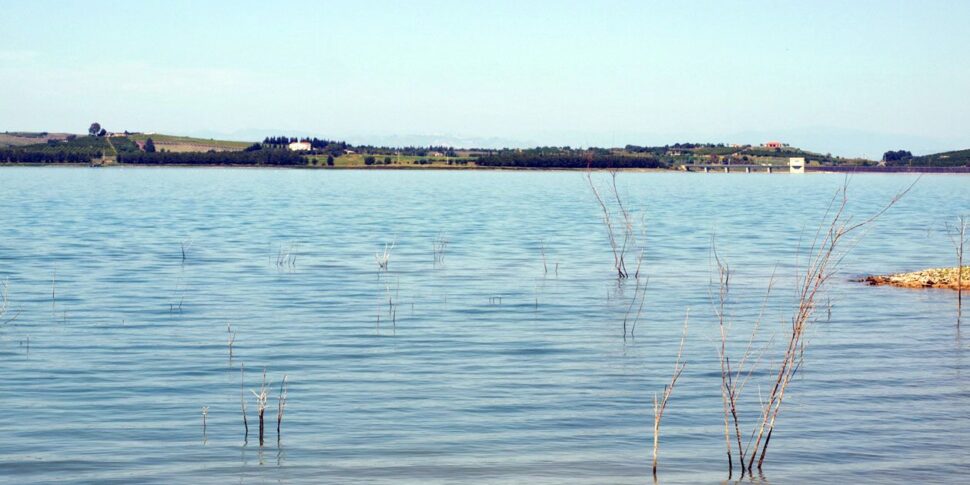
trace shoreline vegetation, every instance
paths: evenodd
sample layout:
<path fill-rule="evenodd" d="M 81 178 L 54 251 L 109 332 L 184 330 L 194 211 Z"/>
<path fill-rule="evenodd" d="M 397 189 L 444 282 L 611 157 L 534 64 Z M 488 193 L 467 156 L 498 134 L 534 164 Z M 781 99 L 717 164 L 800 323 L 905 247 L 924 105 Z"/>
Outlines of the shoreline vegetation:
<path fill-rule="evenodd" d="M 753 145 L 701 143 L 679 143 L 661 146 L 590 147 L 584 148 L 562 147 L 508 148 L 494 149 L 439 146 L 397 147 L 354 145 L 346 142 L 314 138 L 268 137 L 260 142 L 243 142 L 207 139 L 151 133 L 109 132 L 95 122 L 87 134 L 8 132 L 0 134 L 0 165 L 36 166 L 45 165 L 106 166 L 137 166 L 276 167 L 322 169 L 388 169 L 587 170 L 733 172 L 788 172 L 789 158 L 802 158 L 807 172 L 904 172 L 970 173 L 970 149 L 916 157 L 906 150 L 887 151 L 880 161 L 842 157 L 818 153 L 775 142 Z"/>
<path fill-rule="evenodd" d="M 914 272 L 867 276 L 856 281 L 868 283 L 873 286 L 889 286 L 918 289 L 929 288 L 938 288 L 956 290 L 961 289 L 965 290 L 970 289 L 970 266 L 963 266 L 962 271 L 962 278 L 958 276 L 959 267 L 941 268 L 932 268 Z"/>

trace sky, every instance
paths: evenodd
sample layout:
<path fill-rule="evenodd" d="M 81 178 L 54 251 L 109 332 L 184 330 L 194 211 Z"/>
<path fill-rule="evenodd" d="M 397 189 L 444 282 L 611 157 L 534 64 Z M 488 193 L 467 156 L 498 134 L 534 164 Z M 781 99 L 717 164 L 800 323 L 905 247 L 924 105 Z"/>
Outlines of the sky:
<path fill-rule="evenodd" d="M 0 0 L 0 131 L 84 132 L 94 120 L 108 129 L 249 139 L 275 134 L 309 135 L 372 144 L 446 143 L 461 146 L 586 146 L 659 145 L 688 141 L 751 143 L 777 140 L 821 152 L 877 158 L 887 149 L 906 149 L 920 153 L 970 148 L 970 2 L 964 1 L 540 1 L 139 1 L 135 2 Z"/>

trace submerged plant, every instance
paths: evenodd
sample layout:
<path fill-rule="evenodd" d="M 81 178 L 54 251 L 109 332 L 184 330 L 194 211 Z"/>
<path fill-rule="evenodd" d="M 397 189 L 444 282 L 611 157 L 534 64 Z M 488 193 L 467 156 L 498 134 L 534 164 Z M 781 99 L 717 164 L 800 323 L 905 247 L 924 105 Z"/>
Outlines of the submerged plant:
<path fill-rule="evenodd" d="M 375 254 L 375 258 L 378 265 L 379 271 L 387 271 L 389 262 L 391 256 L 391 252 L 395 246 L 395 242 L 393 241 L 390 243 L 385 243 L 383 252 L 381 254 L 380 252 Z"/>
<path fill-rule="evenodd" d="M 296 256 L 294 253 L 294 246 L 291 244 L 285 247 L 281 244 L 276 259 L 276 267 L 279 269 L 288 269 L 293 270 L 296 266 Z"/>
<path fill-rule="evenodd" d="M 540 240 L 539 243 L 539 248 L 543 266 L 544 274 L 548 274 L 548 268 L 547 264 L 546 259 L 544 244 L 542 240 Z"/>
<path fill-rule="evenodd" d="M 538 244 L 539 244 L 539 249 L 542 262 L 543 270 L 544 275 L 547 275 L 549 271 L 546 255 L 544 241 L 540 240 Z M 554 274 L 558 277 L 558 270 L 559 264 L 558 262 L 554 262 Z"/>
<path fill-rule="evenodd" d="M 688 327 L 689 310 L 688 311 L 684 323 L 682 336 L 674 366 L 674 370 L 669 384 L 665 386 L 660 397 L 655 393 L 653 402 L 654 416 L 653 437 L 652 472 L 655 479 L 657 474 L 659 449 L 660 429 L 662 418 L 677 381 L 685 368 L 686 362 L 681 361 L 684 345 L 686 339 Z"/>
<path fill-rule="evenodd" d="M 8 310 L 8 284 L 6 280 L 2 280 L 0 283 L 0 321 L 4 318 Z M 7 323 L 5 320 L 1 323 Z"/>
<path fill-rule="evenodd" d="M 241 409 L 243 420 L 245 432 L 244 438 L 244 442 L 248 443 L 248 433 L 249 429 L 248 427 L 247 410 L 245 397 L 244 390 L 244 365 L 245 364 L 241 363 L 240 368 L 240 387 Z"/>
<path fill-rule="evenodd" d="M 287 394 L 287 380 L 288 376 L 285 374 L 281 382 L 280 393 L 278 399 L 277 428 L 277 442 L 279 443 L 281 435 L 281 425 L 283 418 L 286 404 Z"/>
<path fill-rule="evenodd" d="M 604 197 L 594 181 L 591 168 L 587 168 L 586 175 L 587 181 L 603 214 L 603 220 L 614 259 L 614 268 L 619 279 L 625 279 L 631 276 L 639 279 L 645 248 L 641 242 L 643 230 L 643 220 L 640 221 L 640 227 L 641 239 L 637 237 L 637 231 L 633 216 L 624 203 L 616 184 L 618 172 L 615 168 L 609 171 L 611 182 L 609 186 L 610 198 Z M 632 276 L 627 268 L 626 260 L 627 254 L 631 251 L 635 251 L 636 266 Z M 611 208 L 612 204 L 616 208 Z"/>
<path fill-rule="evenodd" d="M 646 292 L 649 281 L 648 279 L 642 283 L 637 279 L 633 297 L 630 302 L 623 320 L 623 337 L 625 341 L 628 334 L 631 338 L 635 338 L 635 330 L 642 313 L 645 300 Z M 639 304 L 636 311 L 633 315 L 632 322 L 630 319 L 633 308 L 637 303 L 639 299 Z M 628 333 L 628 320 L 631 324 Z"/>
<path fill-rule="evenodd" d="M 964 267 L 964 248 L 968 240 L 967 231 L 969 222 L 966 216 L 958 216 L 955 226 L 951 226 L 949 222 L 946 225 L 947 232 L 955 249 L 958 266 L 957 267 L 957 328 L 959 328 L 961 323 L 962 313 L 963 271 Z"/>
<path fill-rule="evenodd" d="M 392 325 L 392 331 L 396 336 L 396 322 L 397 308 L 400 304 L 394 300 L 399 296 L 400 286 L 400 282 L 398 279 L 396 288 L 393 290 L 389 281 L 384 281 L 384 288 L 385 292 L 384 297 L 386 300 L 386 320 L 390 321 Z M 384 299 L 381 299 L 377 307 L 376 320 L 376 330 L 380 334 L 382 309 L 385 308 Z M 412 305 L 412 313 L 413 311 L 413 303 Z"/>
<path fill-rule="evenodd" d="M 187 258 L 187 253 L 189 248 L 191 248 L 193 241 L 191 239 L 187 240 L 180 241 L 181 259 L 182 262 L 185 262 Z"/>
<path fill-rule="evenodd" d="M 820 306 L 825 307 L 823 295 L 828 283 L 837 272 L 848 252 L 858 241 L 848 238 L 872 223 L 903 197 L 916 182 L 894 196 L 887 205 L 866 220 L 854 223 L 846 211 L 848 203 L 848 180 L 837 190 L 824 214 L 823 219 L 807 251 L 808 255 L 804 273 L 797 275 L 797 293 L 794 312 L 790 319 L 790 327 L 786 330 L 787 342 L 777 367 L 770 371 L 775 377 L 768 395 L 761 402 L 760 415 L 746 445 L 741 445 L 741 426 L 738 420 L 738 402 L 745 383 L 758 364 L 750 361 L 755 355 L 751 345 L 758 330 L 758 323 L 754 328 L 749 344 L 739 364 L 732 368 L 727 349 L 727 328 L 725 324 L 724 307 L 729 289 L 730 269 L 714 253 L 719 275 L 719 297 L 716 311 L 721 332 L 721 346 L 719 350 L 721 365 L 721 383 L 727 452 L 729 457 L 729 474 L 733 466 L 729 422 L 733 422 L 738 446 L 737 455 L 743 472 L 751 473 L 755 466 L 761 470 L 788 389 L 804 360 L 808 344 L 807 333 L 821 317 L 816 313 Z"/>
<path fill-rule="evenodd" d="M 445 256 L 445 250 L 448 244 L 448 240 L 441 234 L 438 234 L 432 242 L 433 246 L 434 266 L 442 264 Z"/>
<path fill-rule="evenodd" d="M 259 443 L 262 447 L 264 443 L 264 417 L 268 395 L 268 388 L 266 380 L 266 371 L 264 367 L 263 374 L 263 378 L 259 393 L 255 391 L 251 391 L 256 399 L 259 424 Z"/>
<path fill-rule="evenodd" d="M 20 313 L 20 310 L 12 316 L 9 316 L 10 310 L 10 306 L 8 294 L 8 284 L 6 280 L 2 280 L 0 283 L 0 325 L 4 325 L 16 320 Z"/>
<path fill-rule="evenodd" d="M 713 237 L 712 236 L 711 255 L 717 270 L 717 298 L 711 297 L 718 323 L 720 340 L 718 355 L 720 364 L 721 392 L 722 397 L 724 433 L 728 463 L 728 473 L 729 479 L 733 474 L 734 453 L 732 449 L 732 434 L 736 441 L 738 460 L 743 470 L 747 450 L 742 444 L 742 437 L 738 406 L 738 400 L 745 386 L 758 364 L 763 349 L 759 352 L 754 351 L 754 344 L 774 282 L 774 273 L 771 277 L 760 314 L 753 327 L 750 338 L 741 359 L 733 365 L 728 354 L 728 338 L 730 326 L 726 312 L 730 289 L 731 273 L 729 265 L 719 257 Z M 733 424 L 733 434 L 731 429 Z"/>
<path fill-rule="evenodd" d="M 202 409 L 202 417 L 203 431 L 204 441 L 207 433 L 207 418 L 209 406 L 203 406 Z"/>
<path fill-rule="evenodd" d="M 227 323 L 227 330 L 228 338 L 227 342 L 230 365 L 233 357 L 233 347 L 236 337 L 236 332 L 233 331 L 230 324 Z"/>

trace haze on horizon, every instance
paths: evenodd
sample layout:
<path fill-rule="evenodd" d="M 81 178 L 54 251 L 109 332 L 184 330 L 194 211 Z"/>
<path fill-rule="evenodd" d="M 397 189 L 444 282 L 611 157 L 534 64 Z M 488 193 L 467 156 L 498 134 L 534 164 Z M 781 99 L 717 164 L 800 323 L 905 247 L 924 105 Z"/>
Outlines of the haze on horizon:
<path fill-rule="evenodd" d="M 540 145 L 603 146 L 663 144 L 685 141 L 756 143 L 776 139 L 816 151 L 877 158 L 887 149 L 904 149 L 924 153 L 970 147 L 970 60 L 969 2 L 945 1 L 689 2 L 557 1 L 273 2 L 77 2 L 0 0 L 0 131 L 83 132 L 93 120 L 110 129 L 249 139 L 275 134 L 305 134 L 372 144 Z"/>

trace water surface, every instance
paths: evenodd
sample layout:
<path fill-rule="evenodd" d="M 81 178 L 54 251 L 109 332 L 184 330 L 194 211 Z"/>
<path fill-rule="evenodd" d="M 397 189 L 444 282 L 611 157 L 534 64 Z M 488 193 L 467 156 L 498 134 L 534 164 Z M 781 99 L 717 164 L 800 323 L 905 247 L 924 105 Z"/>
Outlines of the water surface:
<path fill-rule="evenodd" d="M 298 170 L 2 168 L 0 174 L 0 279 L 8 280 L 11 322 L 0 328 L 0 434 L 0 482 L 185 483 L 421 482 L 650 483 L 652 398 L 669 381 L 685 314 L 690 311 L 686 366 L 663 420 L 660 477 L 662 483 L 720 482 L 726 479 L 715 322 L 710 300 L 711 236 L 735 272 L 730 305 L 735 354 L 742 351 L 773 272 L 777 279 L 758 341 L 782 336 L 791 313 L 799 249 L 807 244 L 843 176 L 829 175 L 622 173 L 618 189 L 645 229 L 646 302 L 634 338 L 623 338 L 622 323 L 637 284 L 633 279 L 618 284 L 600 211 L 581 173 L 317 171 Z M 965 176 L 927 176 L 859 239 L 830 288 L 831 319 L 815 327 L 804 368 L 790 390 L 762 472 L 766 482 L 961 482 L 970 470 L 970 389 L 966 337 L 955 329 L 955 293 L 868 287 L 848 281 L 854 275 L 954 265 L 954 252 L 943 230 L 945 219 L 970 210 L 970 184 Z M 909 175 L 857 175 L 850 182 L 850 212 L 860 218 L 872 213 L 914 179 Z M 263 368 L 272 384 L 267 417 L 274 416 L 263 448 L 255 439 L 255 390 Z M 747 389 L 744 422 L 752 426 L 759 395 L 768 393 L 777 340 Z M 280 441 L 274 432 L 278 385 L 288 375 L 289 397 Z M 244 444 L 240 404 L 240 364 L 244 364 L 251 436 Z M 387 273 L 379 272 L 374 255 L 393 241 Z M 434 240 L 447 239 L 443 260 L 435 261 Z M 237 333 L 229 360 L 227 324 Z M 202 428 L 202 407 L 208 406 L 206 434 Z"/>

